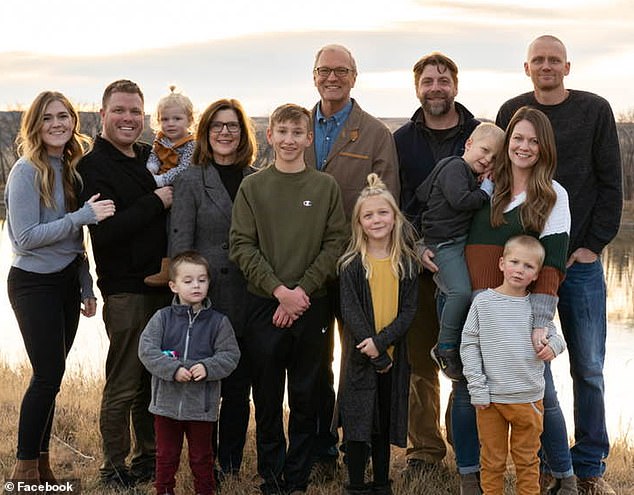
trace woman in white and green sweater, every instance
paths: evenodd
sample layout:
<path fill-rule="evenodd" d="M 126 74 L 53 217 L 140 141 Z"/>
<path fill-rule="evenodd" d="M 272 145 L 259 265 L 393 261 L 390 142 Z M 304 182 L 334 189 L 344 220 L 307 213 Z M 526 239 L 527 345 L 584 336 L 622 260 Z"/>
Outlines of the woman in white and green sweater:
<path fill-rule="evenodd" d="M 488 204 L 474 216 L 465 251 L 473 291 L 500 286 L 503 278 L 498 266 L 505 242 L 517 234 L 528 234 L 538 238 L 546 250 L 545 265 L 531 291 L 531 302 L 534 318 L 534 328 L 543 330 L 554 317 L 557 299 L 557 290 L 564 277 L 570 226 L 570 216 L 566 191 L 553 178 L 556 162 L 555 140 L 549 119 L 541 112 L 527 106 L 517 111 L 507 129 L 503 150 L 495 169 L 496 188 L 490 204 Z M 544 431 L 542 438 L 545 461 L 556 478 L 574 480 L 565 423 L 556 395 L 549 365 L 545 366 Z M 461 440 L 455 443 L 456 460 L 461 475 L 476 479 L 479 468 L 479 444 L 474 412 L 465 381 L 461 380 L 453 384 L 452 426 L 454 438 Z M 534 333 L 537 339 L 541 330 Z"/>

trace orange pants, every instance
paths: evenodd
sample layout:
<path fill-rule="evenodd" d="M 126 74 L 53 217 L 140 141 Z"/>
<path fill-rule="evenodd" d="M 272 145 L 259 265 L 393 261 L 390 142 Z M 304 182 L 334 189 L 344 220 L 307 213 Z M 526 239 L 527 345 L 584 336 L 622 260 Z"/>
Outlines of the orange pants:
<path fill-rule="evenodd" d="M 478 434 L 481 446 L 480 462 L 481 466 L 481 485 L 484 495 L 502 495 L 504 490 L 504 475 L 506 467 L 509 443 L 509 426 L 510 428 L 510 445 L 511 455 L 515 466 L 517 481 L 516 494 L 521 495 L 539 495 L 539 464 L 538 451 L 540 447 L 540 436 L 543 430 L 543 407 L 542 400 L 532 403 L 510 404 L 491 403 L 487 409 L 477 409 L 477 416 Z"/>

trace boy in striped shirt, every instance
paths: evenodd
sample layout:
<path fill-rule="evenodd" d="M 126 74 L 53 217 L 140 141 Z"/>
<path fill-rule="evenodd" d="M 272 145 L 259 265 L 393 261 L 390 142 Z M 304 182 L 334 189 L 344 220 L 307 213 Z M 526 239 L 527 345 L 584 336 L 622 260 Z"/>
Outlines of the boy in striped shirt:
<path fill-rule="evenodd" d="M 550 322 L 548 336 L 535 344 L 532 339 L 533 317 L 527 287 L 537 279 L 545 257 L 544 248 L 538 240 L 530 236 L 522 235 L 507 240 L 499 265 L 504 277 L 502 285 L 494 289 L 487 289 L 476 296 L 472 304 L 462 333 L 461 354 L 464 375 L 467 380 L 472 403 L 476 409 L 479 439 L 481 444 L 481 486 L 485 494 L 502 494 L 509 440 L 509 427 L 511 431 L 511 453 L 516 470 L 518 493 L 539 493 L 539 464 L 538 453 L 543 426 L 544 362 L 551 360 L 565 349 L 565 342 Z"/>

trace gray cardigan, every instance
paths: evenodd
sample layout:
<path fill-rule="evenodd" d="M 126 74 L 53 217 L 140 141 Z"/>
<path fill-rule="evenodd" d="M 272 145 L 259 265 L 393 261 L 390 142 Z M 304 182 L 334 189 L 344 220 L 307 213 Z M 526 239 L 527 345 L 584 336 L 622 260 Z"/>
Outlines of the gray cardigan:
<path fill-rule="evenodd" d="M 399 285 L 398 315 L 394 321 L 377 334 L 375 330 L 372 301 L 369 285 L 359 255 L 340 273 L 341 310 L 343 319 L 342 352 L 339 387 L 333 420 L 333 427 L 342 426 L 344 433 L 344 441 L 370 441 L 378 426 L 377 369 L 384 369 L 390 362 L 390 358 L 386 351 L 389 346 L 394 345 L 390 425 L 390 442 L 404 448 L 407 442 L 407 430 L 409 379 L 410 372 L 407 358 L 406 333 L 415 315 L 418 298 L 417 284 L 418 277 L 400 279 Z M 372 337 L 380 354 L 378 358 L 371 359 L 363 355 L 356 349 L 356 345 L 367 337 Z"/>
<path fill-rule="evenodd" d="M 88 262 L 84 253 L 82 225 L 96 223 L 96 217 L 90 205 L 86 204 L 71 213 L 66 211 L 62 178 L 62 162 L 57 158 L 49 156 L 49 163 L 55 176 L 54 191 L 55 208 L 47 208 L 40 199 L 40 183 L 37 172 L 33 164 L 25 158 L 20 158 L 12 167 L 5 189 L 5 202 L 7 210 L 7 228 L 14 254 L 12 266 L 31 272 L 44 274 L 59 272 L 80 256 L 83 262 L 80 266 L 80 279 L 82 298 L 93 297 L 92 280 L 88 271 Z"/>
<path fill-rule="evenodd" d="M 245 318 L 243 305 L 246 295 L 246 281 L 241 271 L 229 258 L 229 234 L 233 204 L 213 164 L 206 165 L 192 165 L 177 177 L 174 186 L 174 197 L 171 213 L 169 236 L 169 252 L 171 256 L 183 251 L 193 249 L 201 253 L 210 264 L 211 280 L 209 296 L 215 308 L 228 316 L 238 337 L 242 337 Z M 244 169 L 245 176 L 255 171 L 250 166 Z"/>

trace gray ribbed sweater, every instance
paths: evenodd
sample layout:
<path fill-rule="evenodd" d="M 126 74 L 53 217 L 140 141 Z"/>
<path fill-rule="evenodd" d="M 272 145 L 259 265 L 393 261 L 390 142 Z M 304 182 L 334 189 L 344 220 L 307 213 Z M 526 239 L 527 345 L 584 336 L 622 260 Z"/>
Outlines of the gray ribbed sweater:
<path fill-rule="evenodd" d="M 542 399 L 544 394 L 544 362 L 537 358 L 531 339 L 533 320 L 529 295 L 521 297 L 515 297 L 502 294 L 493 289 L 487 289 L 476 296 L 472 304 L 463 329 L 460 352 L 463 365 L 463 373 L 467 381 L 472 404 L 477 405 L 492 403 L 529 403 Z M 565 349 L 565 343 L 552 323 L 548 326 L 549 332 L 549 344 L 557 356 Z"/>

